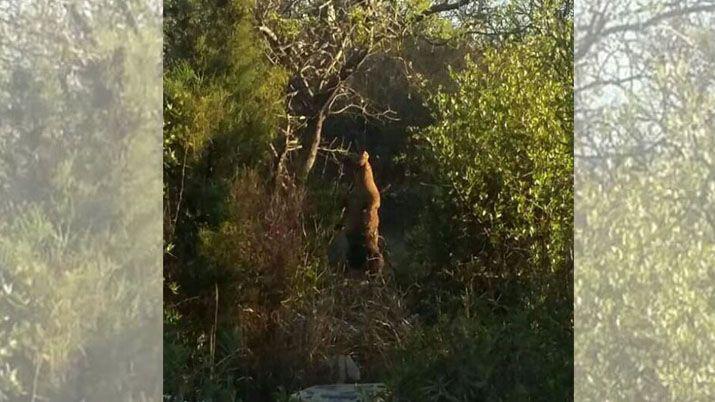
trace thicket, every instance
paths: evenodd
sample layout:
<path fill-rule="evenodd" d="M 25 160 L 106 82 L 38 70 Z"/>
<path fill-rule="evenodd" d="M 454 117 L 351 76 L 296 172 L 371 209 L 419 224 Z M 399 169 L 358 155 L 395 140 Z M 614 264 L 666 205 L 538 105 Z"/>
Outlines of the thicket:
<path fill-rule="evenodd" d="M 281 126 L 289 71 L 265 58 L 265 41 L 258 35 L 251 1 L 176 0 L 165 3 L 164 167 L 165 295 L 164 391 L 171 400 L 274 400 L 303 387 L 328 381 L 327 360 L 337 354 L 351 354 L 361 366 L 364 380 L 387 382 L 393 399 L 413 401 L 480 400 L 564 400 L 572 395 L 572 116 L 571 21 L 561 4 L 543 4 L 530 14 L 525 30 L 484 41 L 451 29 L 434 30 L 433 20 L 423 33 L 442 35 L 445 43 L 434 45 L 416 33 L 394 49 L 416 66 L 408 76 L 388 54 L 365 63 L 373 72 L 355 76 L 352 84 L 377 103 L 391 106 L 418 127 L 409 130 L 404 122 L 378 122 L 362 117 L 335 116 L 326 123 L 325 135 L 368 147 L 375 163 L 378 184 L 384 191 L 383 222 L 391 274 L 386 281 L 352 279 L 327 263 L 328 245 L 336 233 L 351 179 L 327 158 L 319 160 L 308 180 L 279 188 L 274 180 L 276 134 Z M 434 66 L 434 47 L 454 61 L 454 71 Z M 516 2 L 500 12 L 519 12 Z"/>
<path fill-rule="evenodd" d="M 713 9 L 673 10 L 648 2 L 642 8 L 644 14 L 658 23 L 614 36 L 584 29 L 584 38 L 592 41 L 577 63 L 578 87 L 584 88 L 577 100 L 577 133 L 576 256 L 580 266 L 575 275 L 576 301 L 576 399 L 611 400 L 709 401 L 715 397 L 715 317 L 711 282 L 715 277 L 714 141 L 712 115 L 703 112 L 714 107 Z M 613 76 L 625 78 L 635 65 L 645 73 L 612 87 L 599 59 L 616 48 L 620 66 Z M 613 12 L 612 27 L 628 26 L 639 11 L 626 6 Z M 601 106 L 606 93 L 617 93 L 606 108 Z M 594 13 L 583 11 L 581 21 L 589 21 Z"/>
<path fill-rule="evenodd" d="M 160 75 L 147 76 L 145 71 L 156 71 L 161 40 L 160 28 L 151 3 L 135 4 L 123 15 L 114 4 L 102 2 L 62 5 L 52 1 L 23 2 L 4 2 L 3 13 L 14 17 L 0 22 L 2 32 L 12 32 L 12 43 L 0 50 L 0 215 L 0 369 L 0 400 L 154 400 L 160 396 L 161 282 L 160 182 Z M 146 16 L 130 30 L 125 19 L 134 13 Z M 72 11 L 86 6 L 87 14 L 73 17 Z"/>

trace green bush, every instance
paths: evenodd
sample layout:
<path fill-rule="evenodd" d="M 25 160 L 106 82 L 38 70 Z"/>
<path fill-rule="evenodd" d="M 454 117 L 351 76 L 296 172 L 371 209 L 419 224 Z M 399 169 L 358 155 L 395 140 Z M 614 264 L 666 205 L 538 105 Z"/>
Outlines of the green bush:
<path fill-rule="evenodd" d="M 411 309 L 419 315 L 421 326 L 405 346 L 398 348 L 391 384 L 398 399 L 419 401 L 488 400 L 568 400 L 573 392 L 572 359 L 573 181 L 572 29 L 568 21 L 547 12 L 531 34 L 485 51 L 478 61 L 467 61 L 465 70 L 454 73 L 456 90 L 432 96 L 435 125 L 416 132 L 407 161 L 415 186 L 420 186 L 424 209 L 407 235 L 409 257 L 397 267 L 399 283 L 407 289 Z"/>
<path fill-rule="evenodd" d="M 577 198 L 579 224 L 576 236 L 576 256 L 580 264 L 575 278 L 576 298 L 576 397 L 586 400 L 618 400 L 709 401 L 715 397 L 715 335 L 714 293 L 711 285 L 715 275 L 715 248 L 712 235 L 715 223 L 712 219 L 713 192 L 702 189 L 713 185 L 711 164 L 704 161 L 713 160 L 715 147 L 711 124 L 700 119 L 700 111 L 715 105 L 712 91 L 697 90 L 704 78 L 691 74 L 692 69 L 682 68 L 673 78 L 678 84 L 669 84 L 674 96 L 683 98 L 683 109 L 663 110 L 664 135 L 671 147 L 661 154 L 624 151 L 624 164 L 607 172 L 581 171 Z M 633 109 L 641 109 L 640 100 L 632 99 L 608 123 L 608 127 L 633 124 Z M 649 156 L 648 165 L 641 165 L 637 158 Z M 712 78 L 712 68 L 702 69 Z M 632 138 L 638 138 L 642 133 L 635 131 Z"/>
<path fill-rule="evenodd" d="M 441 322 L 434 326 L 424 327 L 409 338 L 405 345 L 395 352 L 393 366 L 388 374 L 388 384 L 398 401 L 478 401 L 569 400 L 572 394 L 572 382 L 570 337 L 559 328 L 548 323 L 561 318 L 548 311 L 530 312 L 515 310 L 504 314 L 484 314 L 484 318 L 478 317 L 462 318 Z"/>
<path fill-rule="evenodd" d="M 531 35 L 520 41 L 486 51 L 479 63 L 469 62 L 465 71 L 455 74 L 458 90 L 452 94 L 441 93 L 433 98 L 436 124 L 416 134 L 415 140 L 419 147 L 413 158 L 421 167 L 422 175 L 429 177 L 434 189 L 431 201 L 440 213 L 448 214 L 455 236 L 450 239 L 453 260 L 466 261 L 478 256 L 497 274 L 513 276 L 568 275 L 572 243 L 573 187 L 573 141 L 572 66 L 569 44 L 571 31 L 566 23 L 553 24 L 548 33 Z M 444 230 L 435 234 L 441 237 Z"/>
<path fill-rule="evenodd" d="M 161 207 L 159 191 L 161 180 L 157 167 L 160 139 L 156 134 L 158 126 L 156 102 L 160 94 L 159 77 L 145 77 L 143 69 L 156 66 L 161 39 L 157 28 L 141 24 L 134 36 L 117 29 L 112 8 L 101 9 L 88 20 L 97 39 L 93 46 L 70 46 L 57 38 L 72 37 L 68 31 L 57 32 L 46 27 L 68 23 L 52 13 L 52 3 L 40 2 L 16 15 L 19 26 L 32 20 L 32 43 L 43 51 L 21 50 L 15 63 L 1 62 L 0 101 L 3 105 L 0 126 L 0 215 L 0 310 L 3 316 L 0 330 L 0 400 L 150 400 L 160 394 L 160 334 L 161 278 L 159 274 L 161 234 L 158 230 Z M 19 37 L 28 34 L 19 28 Z"/>
<path fill-rule="evenodd" d="M 384 197 L 386 211 L 398 209 L 387 205 L 405 194 L 423 213 L 419 216 L 392 217 L 395 244 L 402 245 L 401 228 L 412 227 L 394 265 L 396 279 L 385 282 L 353 280 L 327 262 L 328 245 L 336 233 L 348 181 L 316 175 L 306 185 L 275 191 L 266 161 L 270 142 L 279 125 L 282 74 L 260 57 L 257 33 L 243 27 L 250 25 L 249 1 L 219 3 L 203 0 L 175 0 L 167 3 L 167 50 L 165 151 L 166 243 L 165 390 L 168 397 L 192 400 L 268 400 L 272 395 L 280 399 L 302 387 L 330 381 L 325 363 L 335 354 L 351 354 L 360 365 L 364 381 L 388 381 L 396 398 L 403 400 L 564 400 L 571 393 L 571 198 L 572 194 L 570 25 L 566 21 L 544 18 L 542 30 L 489 50 L 477 61 L 465 61 L 465 70 L 454 75 L 456 91 L 437 95 L 433 101 L 435 124 L 416 134 L 407 161 L 417 168 L 414 184 Z M 383 189 L 404 185 L 398 173 L 375 157 Z M 401 138 L 391 146 L 402 148 L 405 123 L 385 126 Z M 328 125 L 338 131 L 350 121 L 337 119 Z M 244 63 L 255 63 L 256 74 L 245 74 Z M 430 122 L 415 111 L 413 121 Z"/>

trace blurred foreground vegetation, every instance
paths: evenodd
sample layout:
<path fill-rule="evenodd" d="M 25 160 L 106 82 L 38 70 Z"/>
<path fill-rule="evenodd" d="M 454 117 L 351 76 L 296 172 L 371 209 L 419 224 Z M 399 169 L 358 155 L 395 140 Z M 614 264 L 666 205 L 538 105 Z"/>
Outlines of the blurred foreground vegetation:
<path fill-rule="evenodd" d="M 161 397 L 161 209 L 160 194 L 161 50 L 160 3 L 152 2 L 133 3 L 123 8 L 110 0 L 63 3 L 48 0 L 30 2 L 10 0 L 0 3 L 0 29 L 5 40 L 0 48 L 0 253 L 0 401 L 155 401 Z"/>
<path fill-rule="evenodd" d="M 577 400 L 646 401 L 712 401 L 715 397 L 715 249 L 715 139 L 713 122 L 715 73 L 715 7 L 711 2 L 697 1 L 686 4 L 666 4 L 656 1 L 633 4 L 599 0 L 577 14 L 577 26 L 585 27 L 577 33 L 576 84 L 576 204 L 575 343 L 575 396 Z"/>

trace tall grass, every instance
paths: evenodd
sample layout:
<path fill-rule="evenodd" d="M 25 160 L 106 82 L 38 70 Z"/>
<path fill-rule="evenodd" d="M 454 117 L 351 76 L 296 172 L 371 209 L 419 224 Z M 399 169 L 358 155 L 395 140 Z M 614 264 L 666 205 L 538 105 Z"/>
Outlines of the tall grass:
<path fill-rule="evenodd" d="M 412 327 L 403 295 L 380 279 L 346 276 L 342 267 L 328 266 L 327 248 L 334 234 L 333 228 L 340 219 L 340 185 L 328 186 L 308 193 L 297 189 L 278 194 L 272 192 L 255 171 L 245 170 L 231 183 L 226 218 L 216 227 L 205 227 L 200 232 L 200 252 L 206 276 L 215 282 L 191 298 L 181 299 L 166 309 L 167 344 L 165 353 L 166 393 L 178 400 L 268 400 L 280 388 L 292 390 L 315 384 L 332 382 L 328 362 L 334 355 L 351 355 L 362 368 L 362 377 L 367 380 L 379 380 L 386 369 L 389 355 L 396 345 L 402 345 Z M 190 322 L 184 317 L 203 317 Z M 199 308 L 204 314 L 195 314 Z"/>

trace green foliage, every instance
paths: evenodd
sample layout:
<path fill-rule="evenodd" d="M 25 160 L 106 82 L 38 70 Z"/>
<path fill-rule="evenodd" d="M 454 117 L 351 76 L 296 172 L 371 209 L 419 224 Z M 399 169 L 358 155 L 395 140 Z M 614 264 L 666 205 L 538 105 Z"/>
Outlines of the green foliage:
<path fill-rule="evenodd" d="M 397 229 L 411 228 L 407 246 L 393 264 L 395 276 L 385 282 L 356 280 L 327 262 L 327 250 L 340 222 L 349 178 L 316 175 L 306 185 L 277 189 L 269 182 L 265 157 L 277 126 L 284 86 L 283 73 L 272 68 L 263 57 L 249 13 L 250 2 L 180 1 L 167 3 L 167 72 L 165 76 L 165 230 L 167 234 L 165 317 L 165 393 L 176 400 L 283 400 L 300 387 L 331 381 L 326 363 L 335 355 L 351 354 L 361 367 L 363 381 L 388 381 L 397 400 L 567 400 L 571 391 L 571 309 L 568 288 L 571 227 L 571 90 L 570 27 L 546 18 L 539 25 L 554 24 L 517 42 L 503 44 L 463 63 L 467 45 L 430 52 L 428 44 L 413 38 L 404 43 L 384 43 L 366 63 L 375 68 L 349 83 L 375 100 L 400 107 L 400 113 L 423 126 L 431 122 L 409 92 L 415 89 L 404 79 L 392 86 L 381 85 L 402 71 L 383 51 L 401 51 L 420 62 L 426 86 L 444 82 L 451 90 L 434 98 L 434 125 L 417 134 L 418 146 L 410 149 L 410 162 L 421 165 L 417 179 L 430 187 L 404 185 L 391 165 L 371 151 L 382 188 L 402 186 L 393 198 L 384 196 L 383 212 L 398 197 L 411 197 L 423 213 L 419 219 L 383 216 L 399 223 Z M 330 9 L 297 2 L 312 11 L 287 17 L 267 14 L 265 22 L 279 37 L 297 46 L 311 45 L 329 30 Z M 349 39 L 358 45 L 374 39 L 364 10 L 356 5 L 334 20 L 354 28 Z M 389 123 L 383 128 L 393 139 L 373 138 L 365 142 L 404 150 L 406 123 Z M 454 86 L 444 68 L 428 68 L 427 61 L 440 53 L 466 70 L 455 74 Z M 451 21 L 432 16 L 420 26 L 439 36 L 453 36 Z M 399 2 L 400 11 L 414 16 L 430 2 Z M 312 69 L 325 68 L 321 54 L 303 49 Z M 354 126 L 354 121 L 333 117 L 325 132 Z M 241 79 L 244 63 L 256 70 Z"/>
<path fill-rule="evenodd" d="M 280 104 L 283 76 L 280 71 L 268 65 L 263 57 L 262 49 L 252 29 L 251 1 L 228 2 L 222 6 L 209 1 L 178 0 L 167 3 L 165 20 L 164 127 L 165 239 L 166 249 L 185 262 L 196 256 L 195 247 L 199 230 L 205 224 L 217 225 L 225 212 L 223 200 L 234 177 L 242 166 L 266 163 L 268 154 L 268 145 L 275 135 L 277 119 L 281 110 Z"/>
<path fill-rule="evenodd" d="M 587 400 L 616 400 L 709 401 L 715 397 L 715 318 L 712 282 L 715 277 L 715 257 L 713 207 L 713 162 L 715 146 L 712 123 L 703 116 L 702 110 L 711 110 L 715 105 L 712 88 L 713 64 L 709 44 L 712 28 L 693 29 L 686 33 L 693 38 L 693 44 L 683 45 L 682 53 L 656 48 L 660 52 L 675 55 L 666 64 L 654 63 L 650 65 L 657 73 L 638 96 L 632 96 L 604 117 L 605 127 L 623 127 L 629 130 L 619 154 L 623 155 L 620 165 L 606 172 L 588 168 L 587 164 L 578 165 L 579 189 L 576 195 L 578 215 L 576 256 L 580 263 L 575 279 L 576 298 L 576 398 Z M 654 131 L 668 147 L 645 150 L 638 143 Z M 679 107 L 655 106 L 655 110 L 649 109 L 650 99 L 663 96 L 676 101 Z"/>
<path fill-rule="evenodd" d="M 388 375 L 388 384 L 401 401 L 479 401 L 568 400 L 571 394 L 571 369 L 568 348 L 563 345 L 571 341 L 569 336 L 554 337 L 562 331 L 548 323 L 553 317 L 548 311 L 534 315 L 516 310 L 505 315 L 496 317 L 486 311 L 483 317 L 461 318 L 450 322 L 444 321 L 416 332 L 405 345 L 396 350 L 395 365 Z"/>
<path fill-rule="evenodd" d="M 467 69 L 455 76 L 459 90 L 453 94 L 440 94 L 434 98 L 437 124 L 416 135 L 420 148 L 415 158 L 436 185 L 433 195 L 437 208 L 451 213 L 450 222 L 460 234 L 453 241 L 464 244 L 455 249 L 464 251 L 454 259 L 465 261 L 478 256 L 498 274 L 537 276 L 554 272 L 568 274 L 568 257 L 571 247 L 573 207 L 571 201 L 573 193 L 572 122 L 572 60 L 568 49 L 563 46 L 571 35 L 567 24 L 547 34 L 535 34 L 515 43 L 486 51 L 480 64 L 469 62 Z"/>
<path fill-rule="evenodd" d="M 0 97 L 2 107 L 0 150 L 0 214 L 0 310 L 3 316 L 0 326 L 0 400 L 151 400 L 161 392 L 155 381 L 160 379 L 160 259 L 159 202 L 160 175 L 157 167 L 160 139 L 157 135 L 160 77 L 146 77 L 145 70 L 156 65 L 161 39 L 158 26 L 142 25 L 131 35 L 116 29 L 111 6 L 91 16 L 92 45 L 58 44 L 56 31 L 44 30 L 57 18 L 27 6 L 17 19 L 38 24 L 31 36 L 43 52 L 26 51 L 13 65 L 1 64 Z M 48 5 L 37 1 L 37 8 Z"/>
<path fill-rule="evenodd" d="M 209 1 L 176 0 L 166 4 L 165 30 L 164 121 L 165 238 L 167 249 L 185 262 L 196 256 L 196 240 L 201 227 L 206 224 L 215 225 L 220 223 L 225 213 L 224 200 L 234 177 L 242 166 L 265 163 L 269 144 L 275 133 L 277 118 L 281 111 L 279 101 L 283 83 L 282 74 L 264 61 L 261 47 L 252 29 L 251 1 L 228 2 L 222 5 Z"/>
<path fill-rule="evenodd" d="M 228 2 L 222 6 L 210 1 L 177 0 L 166 3 L 165 32 L 167 38 L 165 48 L 164 106 L 165 113 L 164 142 L 165 171 L 172 180 L 180 175 L 177 171 L 185 172 L 184 163 L 192 164 L 188 171 L 205 166 L 217 170 L 217 176 L 231 177 L 237 166 L 265 161 L 269 144 L 276 132 L 277 119 L 282 109 L 280 102 L 285 78 L 279 70 L 268 65 L 263 56 L 263 49 L 253 29 L 250 1 Z M 214 148 L 220 148 L 221 152 L 210 153 Z M 201 163 L 203 157 L 211 160 Z"/>
<path fill-rule="evenodd" d="M 245 301 L 269 294 L 279 294 L 285 288 L 284 269 L 296 269 L 296 258 L 290 258 L 290 246 L 300 239 L 294 236 L 275 243 L 261 218 L 266 211 L 258 208 L 268 197 L 263 180 L 258 180 L 257 172 L 246 167 L 265 168 L 270 143 L 275 137 L 285 79 L 281 71 L 269 65 L 263 55 L 264 50 L 253 27 L 251 1 L 220 2 L 197 0 L 177 0 L 165 3 L 164 96 L 164 188 L 165 278 L 167 286 L 164 347 L 165 369 L 164 392 L 178 399 L 236 400 L 246 392 L 246 343 L 236 322 L 225 323 L 225 317 L 239 311 Z M 286 261 L 267 273 L 264 269 L 281 256 L 286 256 Z M 221 322 L 212 314 L 221 310 Z M 266 248 L 262 245 L 273 245 L 284 248 Z"/>
<path fill-rule="evenodd" d="M 573 394 L 572 366 L 572 294 L 570 290 L 572 270 L 573 128 L 571 34 L 570 22 L 546 11 L 533 32 L 519 39 L 486 50 L 478 61 L 468 60 L 465 70 L 454 74 L 455 90 L 432 97 L 435 124 L 414 134 L 414 147 L 406 157 L 424 209 L 408 234 L 409 257 L 396 269 L 400 283 L 410 289 L 408 299 L 425 324 L 399 352 L 391 381 L 399 399 L 435 401 L 468 400 L 566 400 Z"/>

